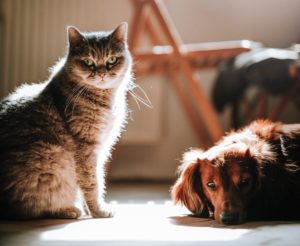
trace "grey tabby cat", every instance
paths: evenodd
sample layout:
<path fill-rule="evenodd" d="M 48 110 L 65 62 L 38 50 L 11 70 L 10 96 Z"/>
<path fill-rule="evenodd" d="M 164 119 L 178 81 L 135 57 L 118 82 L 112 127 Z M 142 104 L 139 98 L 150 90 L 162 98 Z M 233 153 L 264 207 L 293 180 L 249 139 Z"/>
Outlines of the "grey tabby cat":
<path fill-rule="evenodd" d="M 127 34 L 127 23 L 122 23 L 111 32 L 81 33 L 74 27 L 68 27 L 69 48 L 66 57 L 55 66 L 48 81 L 40 84 L 26 85 L 19 88 L 0 103 L 0 217 L 13 218 L 38 218 L 42 217 L 65 218 L 78 218 L 81 214 L 81 210 L 74 206 L 78 193 L 83 199 L 85 210 L 93 217 L 109 217 L 113 214 L 107 209 L 103 199 L 104 189 L 104 165 L 110 155 L 110 151 L 117 140 L 125 123 L 127 112 L 126 95 L 133 85 L 131 74 L 132 60 L 126 44 Z"/>

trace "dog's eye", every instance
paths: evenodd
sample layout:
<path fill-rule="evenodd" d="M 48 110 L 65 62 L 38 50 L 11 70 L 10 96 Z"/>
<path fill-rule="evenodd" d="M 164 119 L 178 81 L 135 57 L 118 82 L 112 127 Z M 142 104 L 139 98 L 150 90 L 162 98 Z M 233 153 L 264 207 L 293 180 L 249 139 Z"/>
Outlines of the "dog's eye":
<path fill-rule="evenodd" d="M 211 181 L 206 184 L 208 188 L 213 189 L 211 190 L 216 190 L 216 184 L 212 181 Z"/>
<path fill-rule="evenodd" d="M 238 185 L 240 189 L 243 189 L 249 186 L 251 182 L 251 179 L 249 178 L 245 178 L 241 179 L 240 183 Z"/>

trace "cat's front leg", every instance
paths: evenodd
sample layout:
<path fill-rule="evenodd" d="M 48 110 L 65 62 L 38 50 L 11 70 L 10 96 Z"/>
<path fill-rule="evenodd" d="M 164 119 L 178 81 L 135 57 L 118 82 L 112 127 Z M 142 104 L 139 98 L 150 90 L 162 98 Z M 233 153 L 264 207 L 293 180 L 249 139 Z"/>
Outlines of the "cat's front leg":
<path fill-rule="evenodd" d="M 104 201 L 103 197 L 104 195 L 104 185 L 105 187 L 104 178 L 104 172 L 100 170 L 97 171 L 97 167 L 96 158 L 97 157 L 93 156 L 84 161 L 85 162 L 81 161 L 77 163 L 76 172 L 77 172 L 78 182 L 80 188 L 83 194 L 86 204 L 91 216 L 95 218 L 100 218 L 113 217 L 113 212 Z M 103 167 L 99 167 L 99 169 Z"/>

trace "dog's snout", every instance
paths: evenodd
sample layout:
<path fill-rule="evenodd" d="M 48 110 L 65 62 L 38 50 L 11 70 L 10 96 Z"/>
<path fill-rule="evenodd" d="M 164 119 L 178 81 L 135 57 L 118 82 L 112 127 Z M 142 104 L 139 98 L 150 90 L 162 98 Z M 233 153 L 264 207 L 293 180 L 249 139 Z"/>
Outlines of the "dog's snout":
<path fill-rule="evenodd" d="M 221 222 L 227 225 L 234 224 L 238 224 L 240 219 L 240 215 L 239 212 L 225 211 L 223 212 L 222 212 L 220 216 Z"/>

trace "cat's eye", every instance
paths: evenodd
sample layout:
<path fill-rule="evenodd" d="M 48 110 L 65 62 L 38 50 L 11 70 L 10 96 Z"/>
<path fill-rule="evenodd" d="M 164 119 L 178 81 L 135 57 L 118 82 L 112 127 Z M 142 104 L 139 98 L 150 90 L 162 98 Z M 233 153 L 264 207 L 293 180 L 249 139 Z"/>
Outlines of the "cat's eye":
<path fill-rule="evenodd" d="M 89 67 L 95 66 L 94 62 L 92 61 L 94 60 L 88 59 L 84 59 L 83 61 L 85 64 L 86 65 Z"/>
<path fill-rule="evenodd" d="M 208 181 L 210 182 L 206 182 L 208 183 L 206 184 L 208 188 L 212 190 L 216 190 L 216 184 L 212 181 Z"/>
<path fill-rule="evenodd" d="M 107 59 L 107 63 L 110 65 L 114 65 L 117 61 L 119 59 L 115 56 L 112 56 Z"/>

